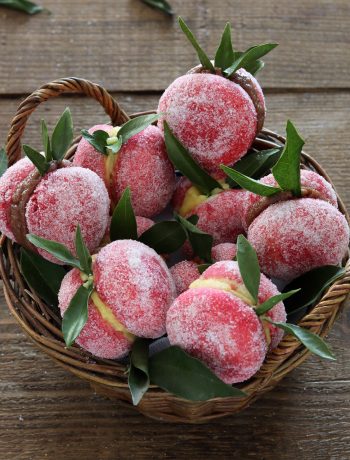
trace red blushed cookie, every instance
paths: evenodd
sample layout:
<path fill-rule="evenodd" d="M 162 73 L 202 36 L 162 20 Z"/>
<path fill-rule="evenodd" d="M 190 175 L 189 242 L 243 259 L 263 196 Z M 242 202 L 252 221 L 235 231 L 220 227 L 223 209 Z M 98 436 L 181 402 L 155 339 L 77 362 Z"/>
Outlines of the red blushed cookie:
<path fill-rule="evenodd" d="M 79 167 L 67 167 L 53 171 L 45 175 L 33 192 L 26 206 L 26 219 L 29 232 L 41 237 L 62 243 L 75 253 L 75 238 L 76 228 L 79 223 L 85 243 L 91 253 L 97 249 L 105 233 L 108 223 L 110 202 L 106 188 L 102 180 L 92 171 Z M 44 257 L 54 262 L 59 263 L 55 258 L 42 249 L 37 250 Z"/>
<path fill-rule="evenodd" d="M 108 359 L 117 359 L 126 355 L 131 348 L 133 342 L 130 340 L 121 332 L 116 331 L 107 321 L 103 319 L 101 315 L 91 299 L 90 298 L 88 306 L 88 319 L 84 327 L 76 340 L 77 344 L 97 357 Z M 77 269 L 73 269 L 65 275 L 61 285 L 58 297 L 59 301 L 59 306 L 62 317 L 68 307 L 71 300 L 77 290 L 82 284 L 80 273 Z"/>
<path fill-rule="evenodd" d="M 222 243 L 217 245 L 212 248 L 212 258 L 214 262 L 216 262 L 228 260 L 233 260 L 235 257 L 237 252 L 237 248 L 236 244 L 232 243 Z"/>
<path fill-rule="evenodd" d="M 187 218 L 196 214 L 199 218 L 197 225 L 199 229 L 213 236 L 214 244 L 217 244 L 229 242 L 234 243 L 238 235 L 244 232 L 241 219 L 241 205 L 246 193 L 243 190 L 234 189 L 230 190 L 225 190 L 212 196 L 206 197 L 204 201 L 194 207 L 189 211 L 182 215 Z M 172 201 L 175 211 L 180 212 L 186 193 L 192 185 L 190 181 L 186 178 L 182 177 L 178 182 L 176 188 Z"/>
<path fill-rule="evenodd" d="M 27 157 L 20 160 L 8 169 L 0 179 L 0 232 L 15 241 L 15 238 L 11 228 L 10 215 L 11 202 L 16 189 L 19 185 L 35 168 L 32 162 Z"/>
<path fill-rule="evenodd" d="M 111 156 L 113 161 L 109 161 L 107 155 L 103 155 L 92 147 L 83 137 L 80 141 L 74 159 L 74 164 L 91 169 L 97 173 L 105 182 L 113 203 L 117 203 L 126 188 L 130 187 L 133 207 L 136 214 L 146 217 L 150 217 L 159 214 L 169 203 L 175 187 L 175 176 L 173 167 L 167 156 L 163 136 L 160 130 L 154 126 L 149 126 L 139 133 L 133 136 L 124 144 L 116 155 Z M 111 134 L 113 128 L 108 125 L 97 125 L 89 130 L 90 134 L 99 129 Z"/>
<path fill-rule="evenodd" d="M 198 270 L 198 266 L 195 262 L 186 260 L 178 263 L 171 267 L 170 271 L 175 283 L 176 290 L 178 295 L 187 290 L 192 282 L 199 278 L 200 274 Z"/>
<path fill-rule="evenodd" d="M 262 272 L 272 277 L 289 281 L 314 268 L 326 265 L 338 265 L 346 253 L 349 242 L 349 228 L 345 217 L 331 204 L 323 200 L 308 198 L 301 198 L 277 203 L 268 207 L 251 224 L 248 231 L 248 239 L 257 252 Z"/>
<path fill-rule="evenodd" d="M 167 315 L 167 332 L 171 344 L 179 346 L 192 355 L 202 360 L 220 379 L 229 384 L 242 382 L 253 376 L 261 366 L 267 351 L 267 344 L 262 324 L 252 308 L 248 306 L 241 300 L 228 292 L 210 288 L 199 288 L 186 291 L 177 298 L 170 308 Z"/>
<path fill-rule="evenodd" d="M 235 261 L 222 261 L 214 264 L 207 269 L 200 277 L 201 280 L 225 280 L 232 284 L 233 288 L 246 291 L 239 269 L 238 263 Z M 275 285 L 263 274 L 261 274 L 258 296 L 258 302 L 261 304 L 270 298 L 280 293 Z M 265 313 L 265 316 L 269 317 L 272 321 L 279 322 L 286 322 L 286 312 L 283 302 L 279 302 L 272 309 Z M 271 349 L 276 348 L 283 336 L 283 331 L 269 323 L 265 322 L 264 327 L 268 328 L 269 332 L 268 342 L 270 340 L 269 348 Z"/>
<path fill-rule="evenodd" d="M 154 250 L 139 242 L 131 240 L 118 240 L 102 248 L 96 258 L 93 269 L 95 287 L 100 298 L 111 310 L 116 317 L 130 333 L 140 337 L 155 338 L 162 336 L 165 332 L 165 325 L 166 313 L 175 296 L 175 289 L 174 282 L 168 268 L 162 259 Z"/>
<path fill-rule="evenodd" d="M 309 170 L 301 170 L 300 172 L 301 186 L 305 188 L 314 190 L 319 193 L 322 198 L 334 206 L 338 207 L 336 194 L 330 183 L 317 173 Z M 249 212 L 253 206 L 256 206 L 258 202 L 264 198 L 251 192 L 246 192 L 246 195 L 242 201 L 242 222 L 245 230 L 248 231 L 248 220 Z M 260 182 L 266 185 L 274 186 L 278 185 L 272 174 L 270 174 L 260 179 Z"/>
<path fill-rule="evenodd" d="M 159 101 L 158 112 L 167 114 L 164 117 L 177 138 L 181 141 L 200 165 L 209 171 L 218 171 L 220 164 L 231 165 L 238 161 L 249 149 L 257 133 L 257 113 L 253 103 L 247 92 L 239 85 L 223 77 L 206 73 L 194 73 L 179 77 L 166 89 Z M 158 126 L 163 130 L 163 118 L 159 120 Z"/>

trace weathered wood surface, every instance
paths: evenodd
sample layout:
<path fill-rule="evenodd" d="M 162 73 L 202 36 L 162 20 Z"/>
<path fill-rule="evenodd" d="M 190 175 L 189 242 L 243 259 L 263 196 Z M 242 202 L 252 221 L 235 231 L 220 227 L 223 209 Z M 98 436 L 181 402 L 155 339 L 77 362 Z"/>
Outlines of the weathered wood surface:
<path fill-rule="evenodd" d="M 101 2 L 94 0 L 40 0 L 51 11 L 51 15 L 43 14 L 32 18 L 4 9 L 0 9 L 0 94 L 27 92 L 45 81 L 62 76 L 75 75 L 102 82 L 108 89 L 119 91 L 146 91 L 163 89 L 178 75 L 197 63 L 194 53 L 181 32 L 176 22 L 149 8 L 137 0 L 105 0 Z M 196 33 L 204 49 L 213 54 L 225 22 L 229 19 L 233 23 L 235 43 L 238 49 L 244 49 L 252 45 L 269 41 L 280 43 L 279 47 L 266 59 L 267 65 L 262 74 L 262 80 L 265 86 L 273 88 L 349 88 L 348 70 L 350 59 L 349 32 L 350 2 L 346 0 L 271 0 L 267 1 L 245 0 L 205 0 L 195 1 L 171 0 L 174 11 L 185 18 Z"/>
<path fill-rule="evenodd" d="M 85 383 L 60 368 L 33 346 L 21 331 L 7 310 L 4 300 L 0 295 L 0 459 L 5 460 L 142 459 L 268 459 L 346 460 L 350 458 L 350 312 L 346 309 L 328 338 L 339 360 L 331 364 L 312 358 L 290 374 L 277 388 L 240 414 L 202 426 L 172 425 L 149 420 L 131 409 L 95 395 Z M 69 75 L 77 75 L 101 83 L 116 94 L 127 111 L 131 112 L 155 108 L 160 92 L 171 80 L 196 63 L 196 58 L 175 23 L 136 0 L 106 0 L 99 2 L 88 0 L 41 0 L 52 13 L 51 17 L 44 14 L 32 18 L 0 8 L 0 146 L 4 143 L 9 123 L 22 97 L 47 81 Z M 260 76 L 266 91 L 269 111 L 266 126 L 283 134 L 286 118 L 292 119 L 307 140 L 306 150 L 327 169 L 346 205 L 350 208 L 350 166 L 348 140 L 350 129 L 350 98 L 348 73 L 350 62 L 349 32 L 350 4 L 348 0 L 272 0 L 261 2 L 253 0 L 192 1 L 170 0 L 176 12 L 184 17 L 197 34 L 204 48 L 212 54 L 225 21 L 231 19 L 238 49 L 263 41 L 276 41 L 282 45 L 266 59 L 266 68 Z M 51 126 L 66 105 L 71 106 L 77 131 L 105 119 L 102 110 L 92 101 L 79 97 L 64 97 L 43 105 L 28 124 L 25 141 L 39 147 L 38 122 L 44 116 Z"/>

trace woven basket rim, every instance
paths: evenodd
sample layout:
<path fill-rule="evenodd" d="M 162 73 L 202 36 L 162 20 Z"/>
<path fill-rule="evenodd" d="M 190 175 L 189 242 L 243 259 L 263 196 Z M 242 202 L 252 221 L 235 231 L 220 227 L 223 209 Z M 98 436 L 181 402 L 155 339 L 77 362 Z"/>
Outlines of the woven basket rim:
<path fill-rule="evenodd" d="M 28 337 L 42 350 L 62 366 L 81 378 L 88 381 L 97 392 L 131 403 L 124 366 L 114 361 L 99 359 L 77 347 L 66 348 L 59 327 L 60 319 L 56 313 L 51 311 L 26 284 L 20 272 L 16 245 L 2 235 L 0 242 L 0 270 L 6 302 L 11 312 Z M 151 417 L 172 421 L 203 422 L 240 410 L 248 405 L 261 394 L 271 388 L 285 375 L 305 360 L 309 353 L 294 337 L 286 334 L 278 347 L 269 353 L 258 373 L 245 384 L 240 385 L 248 395 L 244 398 L 216 398 L 202 402 L 188 401 L 168 393 L 153 384 L 138 407 L 141 412 Z M 103 106 L 110 117 L 112 124 L 120 124 L 130 118 L 120 107 L 117 101 L 100 86 L 83 79 L 73 78 L 66 78 L 49 83 L 33 93 L 21 103 L 11 124 L 6 150 L 11 164 L 19 159 L 21 150 L 21 139 L 29 116 L 40 103 L 64 93 L 81 93 L 93 98 Z M 339 313 L 343 302 L 350 292 L 350 260 L 346 261 L 344 276 L 338 279 L 329 287 L 315 306 L 298 323 L 323 337 L 328 333 Z M 254 143 L 255 146 L 264 146 L 269 148 L 286 143 L 284 137 L 264 128 Z M 334 186 L 326 171 L 309 155 L 303 152 L 302 161 L 305 166 L 318 172 Z M 349 217 L 342 201 L 337 193 L 339 208 L 350 224 Z M 69 159 L 73 156 L 79 137 L 66 154 Z M 151 110 L 130 115 L 130 117 L 155 111 Z"/>

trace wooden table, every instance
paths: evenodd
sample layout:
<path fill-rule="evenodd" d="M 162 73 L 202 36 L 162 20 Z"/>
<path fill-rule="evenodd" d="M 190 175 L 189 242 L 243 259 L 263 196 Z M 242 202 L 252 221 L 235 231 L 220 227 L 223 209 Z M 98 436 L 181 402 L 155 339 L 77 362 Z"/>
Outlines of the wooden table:
<path fill-rule="evenodd" d="M 94 395 L 87 385 L 60 368 L 33 346 L 11 317 L 1 296 L 0 325 L 0 458 L 4 460 L 52 459 L 136 459 L 179 458 L 194 459 L 212 458 L 229 459 L 350 459 L 350 312 L 346 310 L 328 338 L 338 358 L 332 365 L 313 357 L 288 376 L 277 388 L 240 414 L 202 426 L 172 425 L 149 420 L 131 409 Z M 163 89 L 174 79 L 196 63 L 196 59 L 176 23 L 137 0 L 106 0 L 102 2 L 87 0 L 42 1 L 52 13 L 30 17 L 0 8 L 0 144 L 4 143 L 9 123 L 19 102 L 29 93 L 45 82 L 64 76 L 80 76 L 99 82 L 112 92 L 129 112 L 154 108 Z M 307 140 L 307 149 L 329 172 L 346 204 L 350 207 L 350 169 L 348 135 L 350 128 L 350 108 L 349 75 L 350 55 L 349 36 L 350 4 L 348 0 L 233 0 L 170 0 L 176 13 L 181 14 L 195 31 L 206 50 L 213 53 L 224 23 L 229 20 L 233 23 L 234 40 L 238 48 L 267 41 L 278 41 L 281 46 L 266 58 L 266 67 L 259 77 L 264 87 L 269 111 L 266 126 L 283 133 L 287 117 L 293 120 Z M 44 105 L 31 120 L 24 138 L 34 146 L 39 146 L 38 122 L 44 116 L 51 125 L 66 105 L 71 106 L 77 131 L 105 119 L 101 110 L 90 100 L 80 97 L 65 97 Z"/>

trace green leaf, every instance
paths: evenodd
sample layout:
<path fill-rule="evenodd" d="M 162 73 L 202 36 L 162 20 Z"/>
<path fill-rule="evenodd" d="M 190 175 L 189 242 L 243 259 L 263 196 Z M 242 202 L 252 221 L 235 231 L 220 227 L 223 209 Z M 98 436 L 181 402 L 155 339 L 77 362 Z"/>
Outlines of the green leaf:
<path fill-rule="evenodd" d="M 191 246 L 195 255 L 196 255 L 203 260 L 211 263 L 211 252 L 213 244 L 213 238 L 211 235 L 204 232 L 199 229 L 189 221 L 179 215 L 175 215 L 176 219 L 181 223 L 186 232 Z"/>
<path fill-rule="evenodd" d="M 0 148 L 0 177 L 5 173 L 8 167 L 8 158 L 6 152 L 4 148 Z"/>
<path fill-rule="evenodd" d="M 224 30 L 222 35 L 220 44 L 216 52 L 215 57 L 215 62 L 214 64 L 216 68 L 226 69 L 233 63 L 235 54 L 232 45 L 231 32 L 231 28 L 230 23 L 227 23 Z"/>
<path fill-rule="evenodd" d="M 44 149 L 46 161 L 49 162 L 53 160 L 50 143 L 50 140 L 47 126 L 44 120 L 41 120 L 41 131 L 42 141 Z"/>
<path fill-rule="evenodd" d="M 203 401 L 218 397 L 244 397 L 246 394 L 240 390 L 224 383 L 206 366 L 202 362 L 197 359 L 192 357 L 175 345 L 168 348 L 152 356 L 149 360 L 149 373 L 151 382 L 157 385 L 167 391 L 185 399 L 193 401 Z"/>
<path fill-rule="evenodd" d="M 258 59 L 255 61 L 253 61 L 245 66 L 246 71 L 248 71 L 251 75 L 255 76 L 259 71 L 263 69 L 265 64 L 264 63 L 262 60 Z"/>
<path fill-rule="evenodd" d="M 204 194 L 210 194 L 213 189 L 222 188 L 221 184 L 214 179 L 200 167 L 180 141 L 174 135 L 166 121 L 164 121 L 164 134 L 166 147 L 169 158 L 175 167 L 193 183 Z"/>
<path fill-rule="evenodd" d="M 331 351 L 328 346 L 322 338 L 306 329 L 300 327 L 296 325 L 288 323 L 275 322 L 266 317 L 263 319 L 290 334 L 294 336 L 310 351 L 316 355 L 322 358 L 332 360 L 336 359 L 334 355 Z"/>
<path fill-rule="evenodd" d="M 38 295 L 41 298 L 49 305 L 54 306 L 58 306 L 58 293 L 62 280 L 66 273 L 63 267 L 55 264 L 32 252 L 28 251 L 22 247 L 20 253 L 20 261 L 21 271 L 27 283 Z"/>
<path fill-rule="evenodd" d="M 92 274 L 92 259 L 88 249 L 83 239 L 83 237 L 81 231 L 80 225 L 78 224 L 76 231 L 75 244 L 77 256 L 84 273 L 88 275 Z"/>
<path fill-rule="evenodd" d="M 225 69 L 224 73 L 229 77 L 233 75 L 238 69 L 243 68 L 247 70 L 251 67 L 254 62 L 274 49 L 279 44 L 270 43 L 266 43 L 268 44 L 263 44 L 255 46 L 250 48 L 242 54 L 239 58 L 235 60 L 231 66 Z M 256 70 L 256 63 L 253 67 L 254 70 Z"/>
<path fill-rule="evenodd" d="M 284 300 L 290 297 L 296 293 L 300 291 L 300 289 L 295 289 L 297 290 L 294 290 L 276 295 L 270 298 L 266 301 L 259 305 L 255 310 L 256 314 L 260 316 L 261 315 L 272 309 L 275 305 Z"/>
<path fill-rule="evenodd" d="M 212 63 L 209 58 L 200 46 L 192 32 L 181 17 L 178 18 L 178 19 L 180 27 L 196 51 L 200 62 L 204 68 L 209 70 L 213 73 L 215 73 L 215 69 Z"/>
<path fill-rule="evenodd" d="M 258 260 L 256 252 L 247 239 L 243 235 L 239 235 L 237 241 L 237 260 L 241 276 L 245 286 L 252 297 L 256 306 L 258 302 L 258 295 L 260 283 L 260 269 Z"/>
<path fill-rule="evenodd" d="M 308 308 L 314 305 L 321 297 L 326 289 L 338 279 L 345 274 L 345 269 L 337 266 L 327 265 L 328 266 L 318 267 L 308 272 L 295 279 L 285 287 L 283 291 L 287 291 L 293 289 L 300 289 L 299 293 L 289 300 L 285 302 L 285 307 L 288 314 L 288 319 L 295 318 L 295 315 L 301 313 L 302 317 L 306 313 Z"/>
<path fill-rule="evenodd" d="M 36 167 L 41 175 L 44 176 L 45 174 L 48 170 L 50 166 L 50 165 L 46 160 L 44 156 L 42 155 L 36 150 L 32 148 L 28 145 L 24 144 L 23 149 L 26 155 L 30 160 Z"/>
<path fill-rule="evenodd" d="M 225 173 L 228 177 L 240 185 L 244 189 L 261 196 L 271 196 L 277 193 L 281 192 L 281 189 L 273 186 L 266 185 L 239 172 L 235 170 L 224 165 L 220 165 L 220 167 Z"/>
<path fill-rule="evenodd" d="M 171 16 L 173 15 L 173 11 L 170 4 L 165 0 L 140 0 L 144 3 L 167 14 Z"/>
<path fill-rule="evenodd" d="M 67 247 L 60 243 L 37 236 L 33 234 L 27 234 L 26 236 L 28 240 L 35 246 L 46 251 L 52 255 L 65 264 L 66 264 L 79 269 L 80 271 L 84 271 L 78 259 L 74 257 Z"/>
<path fill-rule="evenodd" d="M 95 149 L 104 155 L 107 155 L 107 139 L 109 138 L 109 134 L 106 132 L 102 130 L 98 130 L 91 134 L 86 130 L 82 130 L 81 133 L 83 138 L 89 142 Z"/>
<path fill-rule="evenodd" d="M 276 163 L 280 157 L 283 148 L 276 148 L 260 151 L 254 151 L 245 155 L 242 159 L 235 163 L 234 170 L 251 178 L 258 179 L 265 175 Z M 239 186 L 236 181 L 228 177 L 227 182 L 231 187 L 235 187 Z"/>
<path fill-rule="evenodd" d="M 72 142 L 74 134 L 73 129 L 73 123 L 71 113 L 69 108 L 66 108 L 59 119 L 53 131 L 51 141 L 51 145 L 52 155 L 55 160 L 61 161 L 64 157 L 66 153 Z"/>
<path fill-rule="evenodd" d="M 12 9 L 27 13 L 28 14 L 33 15 L 39 13 L 43 11 L 43 7 L 36 4 L 27 0 L 0 0 L 0 6 L 3 6 Z"/>
<path fill-rule="evenodd" d="M 78 289 L 71 301 L 68 307 L 63 316 L 62 325 L 62 330 L 64 339 L 67 346 L 71 346 L 79 335 L 85 324 L 88 318 L 88 304 L 90 296 L 93 290 L 93 286 L 91 285 L 86 289 L 82 284 Z"/>
<path fill-rule="evenodd" d="M 186 233 L 183 228 L 181 224 L 175 221 L 165 221 L 157 223 L 143 233 L 139 239 L 143 243 L 152 248 L 159 254 L 168 254 L 174 252 L 180 248 L 184 243 L 186 239 Z"/>
<path fill-rule="evenodd" d="M 122 143 L 124 143 L 132 137 L 138 133 L 142 131 L 154 122 L 160 118 L 163 114 L 159 113 L 157 114 L 152 114 L 139 116 L 135 118 L 131 119 L 124 124 L 122 126 L 119 130 L 117 134 L 118 138 L 122 139 Z"/>
<path fill-rule="evenodd" d="M 130 355 L 130 367 L 128 377 L 128 384 L 132 397 L 133 404 L 137 406 L 146 392 L 149 386 L 150 381 L 148 369 L 149 341 L 145 339 L 138 338 L 134 343 Z"/>
<path fill-rule="evenodd" d="M 122 239 L 132 239 L 137 240 L 137 225 L 136 220 L 131 201 L 131 194 L 128 186 L 124 191 L 117 205 L 114 210 L 111 221 L 110 230 L 110 235 L 111 241 Z"/>
<path fill-rule="evenodd" d="M 281 188 L 283 190 L 292 192 L 294 196 L 301 196 L 300 169 L 300 161 L 302 148 L 304 144 L 304 140 L 300 136 L 296 129 L 290 120 L 287 120 L 287 137 L 286 142 L 280 158 L 276 165 L 271 169 L 274 177 Z"/>
<path fill-rule="evenodd" d="M 199 220 L 199 216 L 194 214 L 192 215 L 186 219 L 189 222 L 195 226 L 196 226 Z"/>
<path fill-rule="evenodd" d="M 198 270 L 200 274 L 201 274 L 208 268 L 213 264 L 207 263 L 203 264 L 199 264 L 197 267 Z"/>

